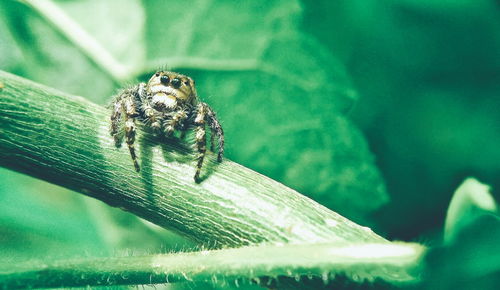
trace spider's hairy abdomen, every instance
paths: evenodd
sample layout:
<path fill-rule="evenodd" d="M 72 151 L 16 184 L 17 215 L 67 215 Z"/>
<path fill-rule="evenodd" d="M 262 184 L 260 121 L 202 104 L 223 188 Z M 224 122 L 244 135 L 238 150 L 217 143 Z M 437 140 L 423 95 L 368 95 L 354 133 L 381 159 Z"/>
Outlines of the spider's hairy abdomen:
<path fill-rule="evenodd" d="M 195 132 L 196 146 L 198 151 L 196 172 L 194 177 L 195 181 L 200 181 L 200 173 L 206 152 L 206 124 L 211 129 L 211 149 L 214 150 L 214 137 L 217 136 L 219 148 L 217 160 L 221 163 L 224 150 L 224 136 L 222 128 L 213 111 L 207 104 L 199 101 L 193 80 L 187 76 L 173 72 L 165 71 L 159 71 L 154 74 L 147 83 L 141 83 L 131 88 L 122 90 L 115 99 L 112 106 L 111 125 L 110 133 L 114 137 L 116 146 L 121 145 L 120 130 L 122 126 L 125 132 L 125 137 L 136 171 L 140 170 L 134 146 L 136 130 L 136 121 L 142 122 L 144 126 L 151 128 L 155 133 L 170 136 L 176 131 L 180 131 L 183 137 L 187 129 L 194 128 Z"/>

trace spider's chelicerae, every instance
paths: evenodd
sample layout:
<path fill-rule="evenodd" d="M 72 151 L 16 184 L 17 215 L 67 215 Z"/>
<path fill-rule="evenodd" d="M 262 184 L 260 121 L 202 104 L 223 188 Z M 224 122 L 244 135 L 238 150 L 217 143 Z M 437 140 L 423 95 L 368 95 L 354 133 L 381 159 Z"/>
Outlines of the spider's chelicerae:
<path fill-rule="evenodd" d="M 129 149 L 136 171 L 140 170 L 134 146 L 136 131 L 136 121 L 140 121 L 146 126 L 152 128 L 155 133 L 170 136 L 176 131 L 180 131 L 182 137 L 190 129 L 194 127 L 197 151 L 197 169 L 194 177 L 195 181 L 199 181 L 200 173 L 206 152 L 206 124 L 211 128 L 211 150 L 214 151 L 214 139 L 217 135 L 218 143 L 218 162 L 222 161 L 224 149 L 224 137 L 222 128 L 213 111 L 207 104 L 199 100 L 196 91 L 193 80 L 189 77 L 178 73 L 167 71 L 158 71 L 151 77 L 147 83 L 141 83 L 131 88 L 122 90 L 115 99 L 112 106 L 111 125 L 110 133 L 114 137 L 116 146 L 120 146 L 122 142 L 120 131 L 124 128 L 125 139 Z"/>

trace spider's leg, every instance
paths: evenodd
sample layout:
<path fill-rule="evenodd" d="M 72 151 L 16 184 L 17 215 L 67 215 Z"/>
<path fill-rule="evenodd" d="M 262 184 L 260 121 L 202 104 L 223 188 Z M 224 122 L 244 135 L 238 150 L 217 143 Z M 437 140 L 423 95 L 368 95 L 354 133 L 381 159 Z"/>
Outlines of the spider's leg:
<path fill-rule="evenodd" d="M 120 94 L 113 103 L 112 113 L 110 118 L 111 122 L 110 134 L 114 137 L 115 145 L 116 147 L 120 147 L 122 141 L 119 134 L 119 127 L 121 122 L 122 108 L 122 97 Z"/>
<path fill-rule="evenodd" d="M 128 146 L 134 166 L 136 171 L 139 172 L 140 168 L 138 163 L 134 144 L 135 140 L 136 128 L 135 120 L 138 115 L 136 109 L 133 99 L 131 95 L 123 99 L 122 105 L 123 103 L 123 109 L 125 112 L 125 132 L 126 142 Z"/>
<path fill-rule="evenodd" d="M 175 130 L 180 126 L 178 125 L 183 123 L 187 116 L 186 112 L 182 109 L 178 111 L 172 116 L 172 118 L 167 121 L 165 127 L 165 132 L 168 136 L 172 135 Z"/>
<path fill-rule="evenodd" d="M 196 172 L 194 178 L 196 182 L 198 182 L 200 173 L 203 163 L 206 152 L 206 138 L 205 115 L 205 111 L 203 106 L 199 106 L 197 115 L 194 122 L 196 126 L 195 128 L 195 132 L 196 146 L 198 151 L 197 160 L 197 167 Z"/>
<path fill-rule="evenodd" d="M 141 104 L 140 110 L 142 115 L 144 119 L 143 122 L 147 125 L 151 127 L 155 133 L 159 132 L 162 124 L 158 120 L 160 117 L 158 113 L 154 109 L 150 101 L 147 96 L 146 87 L 146 83 L 140 83 L 137 87 L 137 92 L 136 97 L 137 101 Z"/>
<path fill-rule="evenodd" d="M 204 108 L 204 111 L 206 111 L 206 119 L 211 129 L 212 135 L 217 135 L 218 139 L 218 154 L 217 158 L 218 162 L 221 162 L 223 157 L 224 151 L 224 135 L 223 130 L 219 122 L 216 117 L 215 112 L 205 103 L 201 103 Z M 212 142 L 212 137 L 211 140 Z"/>
<path fill-rule="evenodd" d="M 212 129 L 211 128 L 210 141 L 210 149 L 213 153 L 215 150 L 215 136 L 216 132 Z"/>
<path fill-rule="evenodd" d="M 155 111 L 149 101 L 143 99 L 142 108 L 145 118 L 145 123 L 149 125 L 153 130 L 156 134 L 160 131 L 161 127 L 161 122 L 159 121 L 160 117 Z"/>

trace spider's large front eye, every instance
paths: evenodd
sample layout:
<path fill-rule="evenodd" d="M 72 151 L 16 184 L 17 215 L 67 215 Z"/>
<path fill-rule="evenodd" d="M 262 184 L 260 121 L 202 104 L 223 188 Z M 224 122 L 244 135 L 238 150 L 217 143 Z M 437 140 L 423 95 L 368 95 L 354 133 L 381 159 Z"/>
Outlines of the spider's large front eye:
<path fill-rule="evenodd" d="M 180 87 L 182 83 L 180 79 L 177 78 L 173 78 L 171 82 L 173 87 L 177 89 L 180 88 Z"/>
<path fill-rule="evenodd" d="M 165 85 L 167 85 L 168 84 L 170 80 L 168 76 L 164 75 L 160 77 L 160 82 Z"/>

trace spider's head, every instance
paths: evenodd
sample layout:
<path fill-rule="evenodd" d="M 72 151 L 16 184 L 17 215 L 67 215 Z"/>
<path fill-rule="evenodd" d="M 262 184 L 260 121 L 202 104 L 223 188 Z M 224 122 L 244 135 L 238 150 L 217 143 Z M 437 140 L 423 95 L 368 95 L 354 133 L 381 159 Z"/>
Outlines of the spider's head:
<path fill-rule="evenodd" d="M 152 76 L 148 82 L 147 87 L 152 99 L 153 106 L 159 108 L 163 107 L 168 108 L 175 108 L 180 103 L 189 103 L 194 101 L 196 97 L 196 91 L 194 85 L 194 81 L 190 78 L 184 75 L 178 73 L 166 71 L 158 71 Z"/>

